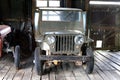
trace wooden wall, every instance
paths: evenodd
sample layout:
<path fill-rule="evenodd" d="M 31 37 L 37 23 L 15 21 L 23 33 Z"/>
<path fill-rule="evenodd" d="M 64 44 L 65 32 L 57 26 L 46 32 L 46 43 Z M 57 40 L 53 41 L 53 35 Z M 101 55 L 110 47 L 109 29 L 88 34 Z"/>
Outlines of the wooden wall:
<path fill-rule="evenodd" d="M 27 18 L 31 18 L 32 16 L 32 0 L 0 0 L 0 19 L 14 19 L 23 18 L 21 19 Z"/>
<path fill-rule="evenodd" d="M 120 48 L 118 48 L 120 45 L 116 43 L 120 43 L 120 41 L 117 39 L 120 38 L 116 35 L 119 35 L 120 27 L 120 18 L 119 16 L 120 10 L 119 6 L 112 5 L 114 6 L 108 5 L 110 6 L 106 5 L 105 6 L 101 5 L 103 6 L 99 5 L 90 5 L 89 12 L 90 13 L 89 16 L 89 24 L 88 24 L 91 30 L 91 38 L 93 38 L 95 40 L 94 45 L 96 49 L 96 41 L 98 40 L 102 40 L 102 48 L 100 49 L 120 49 Z"/>

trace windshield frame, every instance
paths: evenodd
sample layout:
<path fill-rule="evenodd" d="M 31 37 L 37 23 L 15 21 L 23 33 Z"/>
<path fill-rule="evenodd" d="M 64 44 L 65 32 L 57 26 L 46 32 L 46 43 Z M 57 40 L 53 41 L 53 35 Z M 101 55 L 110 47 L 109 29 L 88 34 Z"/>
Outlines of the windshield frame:
<path fill-rule="evenodd" d="M 82 27 L 84 26 L 83 20 L 83 16 L 82 15 L 84 11 L 80 10 L 82 9 L 68 8 L 40 8 L 35 11 L 38 13 L 39 13 L 38 25 L 35 26 L 35 30 L 36 28 L 38 34 L 38 31 L 40 35 L 41 34 L 47 32 L 54 32 L 55 31 L 55 32 L 64 30 L 76 30 L 80 31 L 84 33 L 86 31 L 83 29 L 86 29 Z M 42 27 L 44 28 L 46 28 L 41 25 L 43 24 L 41 23 L 47 22 L 47 21 L 43 21 L 42 18 L 44 16 L 40 15 L 42 14 L 42 11 L 71 11 L 80 12 L 81 14 L 81 19 L 82 21 L 81 22 L 77 21 L 71 21 L 73 22 L 69 21 L 49 21 L 48 22 L 52 23 L 52 22 L 56 23 L 59 22 L 61 24 L 66 23 L 65 25 L 67 26 L 63 26 L 65 27 L 57 30 L 56 30 L 50 31 L 52 30 L 46 31 L 42 30 Z M 69 29 L 69 27 L 67 23 L 68 23 L 74 24 L 72 22 L 78 23 L 76 24 L 79 25 L 77 29 L 75 29 L 70 26 L 72 28 Z M 50 24 L 46 24 L 50 26 L 49 28 L 51 28 Z M 59 26 L 56 24 L 54 24 L 54 26 Z M 73 27 L 74 27 L 74 26 L 73 25 Z M 81 29 L 78 29 L 79 28 Z"/>

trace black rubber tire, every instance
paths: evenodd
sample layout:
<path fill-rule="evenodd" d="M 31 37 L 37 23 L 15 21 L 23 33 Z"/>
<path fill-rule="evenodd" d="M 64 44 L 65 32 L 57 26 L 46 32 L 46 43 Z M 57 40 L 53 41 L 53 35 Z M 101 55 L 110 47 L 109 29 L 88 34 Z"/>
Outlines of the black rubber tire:
<path fill-rule="evenodd" d="M 38 75 L 42 75 L 43 73 L 43 64 L 41 60 L 40 59 L 41 50 L 40 47 L 36 47 L 35 50 L 34 54 L 35 66 L 36 71 Z"/>
<path fill-rule="evenodd" d="M 86 73 L 89 74 L 93 72 L 94 66 L 94 56 L 93 51 L 91 47 L 88 47 L 86 50 L 86 55 L 91 57 L 91 60 L 86 62 Z"/>
<path fill-rule="evenodd" d="M 86 55 L 87 44 L 85 43 L 84 43 L 81 48 L 82 54 L 82 55 Z"/>
<path fill-rule="evenodd" d="M 86 56 L 87 45 L 88 44 L 84 43 L 81 48 L 82 54 L 82 56 Z M 86 62 L 84 61 L 82 61 L 82 64 L 86 64 Z"/>
<path fill-rule="evenodd" d="M 17 70 L 20 69 L 20 46 L 18 44 L 15 48 L 14 57 L 14 63 Z"/>

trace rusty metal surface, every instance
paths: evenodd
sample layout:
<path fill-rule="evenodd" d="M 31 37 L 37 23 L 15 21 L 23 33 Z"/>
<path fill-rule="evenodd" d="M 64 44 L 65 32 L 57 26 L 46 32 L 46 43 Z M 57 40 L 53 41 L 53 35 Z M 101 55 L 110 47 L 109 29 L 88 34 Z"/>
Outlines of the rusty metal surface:
<path fill-rule="evenodd" d="M 40 60 L 59 60 L 72 61 L 90 61 L 91 59 L 91 57 L 89 56 L 72 56 L 74 55 L 70 56 L 66 55 L 68 56 L 62 55 L 58 55 L 54 56 L 52 55 L 48 56 L 44 55 L 41 55 L 40 58 Z"/>

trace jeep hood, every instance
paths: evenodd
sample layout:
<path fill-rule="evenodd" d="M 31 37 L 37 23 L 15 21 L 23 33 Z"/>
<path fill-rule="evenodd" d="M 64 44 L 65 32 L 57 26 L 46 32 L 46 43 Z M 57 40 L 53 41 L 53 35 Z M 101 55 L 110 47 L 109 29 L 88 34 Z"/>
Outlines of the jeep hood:
<path fill-rule="evenodd" d="M 76 30 L 62 30 L 64 31 L 60 31 L 48 32 L 43 33 L 46 34 L 83 34 L 83 35 L 85 34 L 80 31 Z"/>

